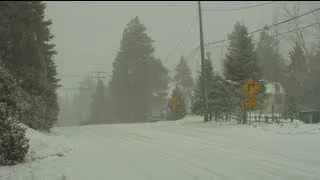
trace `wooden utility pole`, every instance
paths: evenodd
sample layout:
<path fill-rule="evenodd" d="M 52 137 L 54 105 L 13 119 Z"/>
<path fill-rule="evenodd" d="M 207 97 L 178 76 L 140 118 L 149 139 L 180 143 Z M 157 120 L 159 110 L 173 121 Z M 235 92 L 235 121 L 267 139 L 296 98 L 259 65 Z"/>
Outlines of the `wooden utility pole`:
<path fill-rule="evenodd" d="M 221 55 L 220 60 L 220 72 L 222 77 L 223 75 L 223 49 L 222 47 L 221 52 L 220 57 Z"/>
<path fill-rule="evenodd" d="M 202 18 L 201 3 L 202 2 L 198 1 L 198 7 L 199 19 L 200 37 L 200 41 L 201 59 L 202 77 L 202 85 L 203 83 L 202 89 L 204 97 L 205 112 L 204 113 L 204 121 L 207 122 L 208 120 L 208 103 L 207 86 L 207 81 L 206 77 L 204 59 L 205 61 L 204 46 L 202 21 Z"/>
<path fill-rule="evenodd" d="M 277 98 L 276 97 L 280 94 L 279 91 L 279 67 L 278 48 L 278 44 L 275 44 L 275 52 L 276 56 L 275 58 L 276 62 L 275 67 L 275 75 L 274 92 L 272 104 L 272 121 L 276 120 L 275 119 L 275 115 L 274 117 L 275 111 L 275 106 Z M 279 22 L 278 21 L 278 9 L 276 9 L 275 19 L 275 23 Z M 276 26 L 275 29 L 275 34 L 278 35 L 278 30 Z M 276 40 L 277 39 L 274 39 L 275 43 L 277 43 Z M 280 113 L 278 112 L 279 113 L 279 117 L 280 117 Z M 277 111 L 279 110 L 278 108 Z"/>
<path fill-rule="evenodd" d="M 106 80 L 107 74 L 106 76 L 107 73 L 106 72 L 98 71 L 93 71 L 92 74 L 97 74 L 95 75 L 89 76 L 90 78 L 97 79 L 98 82 L 100 79 L 104 79 L 105 82 Z"/>
<path fill-rule="evenodd" d="M 101 82 L 106 82 L 106 76 L 107 78 L 106 72 L 98 71 L 93 71 L 92 74 L 97 74 L 94 76 L 95 75 L 89 77 L 92 78 L 97 79 L 97 89 L 99 85 L 99 81 L 102 79 L 105 80 Z M 97 99 L 96 104 L 96 110 L 97 112 L 101 112 L 101 107 L 99 107 L 99 102 L 102 100 L 97 98 L 96 101 Z M 98 118 L 100 119 L 99 115 Z M 97 96 L 97 94 L 94 95 Z"/>

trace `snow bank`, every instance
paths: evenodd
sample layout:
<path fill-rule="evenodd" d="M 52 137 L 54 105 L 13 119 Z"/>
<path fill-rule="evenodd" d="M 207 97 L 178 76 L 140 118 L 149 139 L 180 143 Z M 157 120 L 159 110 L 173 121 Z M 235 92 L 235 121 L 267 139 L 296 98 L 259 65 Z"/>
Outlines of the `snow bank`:
<path fill-rule="evenodd" d="M 61 157 L 63 156 L 71 153 L 73 148 L 69 142 L 66 137 L 58 135 L 60 134 L 58 133 L 45 133 L 39 132 L 28 127 L 24 125 L 27 129 L 26 134 L 27 138 L 30 139 L 30 148 L 26 158 L 26 161 L 33 161 L 39 159 L 43 159 L 54 156 Z"/>
<path fill-rule="evenodd" d="M 306 124 L 299 120 L 295 120 L 292 122 L 289 120 L 283 120 L 280 124 L 276 123 L 268 122 L 270 123 L 260 122 L 256 123 L 252 122 L 250 125 L 246 125 L 240 124 L 239 126 L 234 118 L 232 121 L 224 122 L 226 121 L 217 122 L 213 121 L 205 123 L 203 121 L 203 116 L 187 116 L 182 119 L 175 121 L 163 121 L 157 122 L 166 126 L 170 126 L 174 125 L 183 127 L 184 126 L 193 126 L 210 129 L 215 128 L 219 128 L 213 131 L 216 131 L 220 129 L 224 131 L 228 131 L 228 129 L 233 131 L 237 131 L 240 133 L 245 133 L 242 131 L 254 131 L 267 133 L 287 135 L 310 134 L 308 135 L 320 134 L 320 124 Z"/>
<path fill-rule="evenodd" d="M 48 133 L 39 132 L 30 128 L 25 125 L 21 125 L 26 128 L 26 135 L 29 140 L 30 138 L 30 148 L 28 153 L 25 159 L 25 163 L 14 166 L 0 166 L 0 180 L 34 180 L 39 179 L 35 177 L 42 177 L 44 178 L 50 176 L 49 180 L 50 179 L 58 179 L 60 180 L 62 175 L 61 172 L 65 171 L 65 167 L 60 165 L 55 166 L 66 159 L 65 158 L 73 152 L 74 148 L 68 138 L 62 135 L 56 130 L 52 132 Z M 46 171 L 41 171 L 41 169 L 46 169 Z M 58 173 L 53 173 L 56 171 Z"/>
<path fill-rule="evenodd" d="M 272 123 L 273 124 L 260 123 L 255 127 L 257 127 L 265 131 L 274 132 L 272 133 L 287 135 L 309 134 L 311 135 L 314 134 L 319 134 L 320 132 L 320 124 L 306 124 L 301 121 L 297 120 L 294 120 L 294 122 L 286 121 L 280 124 Z"/>

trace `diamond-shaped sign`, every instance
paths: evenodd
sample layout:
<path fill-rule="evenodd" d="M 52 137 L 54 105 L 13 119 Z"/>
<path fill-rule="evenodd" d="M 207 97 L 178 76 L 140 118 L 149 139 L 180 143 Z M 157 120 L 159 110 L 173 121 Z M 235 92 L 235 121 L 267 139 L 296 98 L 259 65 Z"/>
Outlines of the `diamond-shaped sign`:
<path fill-rule="evenodd" d="M 243 86 L 243 87 L 246 92 L 246 93 L 251 94 L 253 94 L 259 91 L 260 87 L 259 86 L 256 82 L 255 80 L 251 79 L 249 79 Z"/>
<path fill-rule="evenodd" d="M 176 97 L 172 97 L 170 101 L 169 102 L 171 106 L 176 107 L 176 106 L 178 102 L 178 101 Z"/>

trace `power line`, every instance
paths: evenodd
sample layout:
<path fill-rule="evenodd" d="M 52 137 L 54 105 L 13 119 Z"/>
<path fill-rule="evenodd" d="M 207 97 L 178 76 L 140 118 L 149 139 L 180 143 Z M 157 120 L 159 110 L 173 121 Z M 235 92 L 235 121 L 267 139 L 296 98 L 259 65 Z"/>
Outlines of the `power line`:
<path fill-rule="evenodd" d="M 238 8 L 226 9 L 203 9 L 203 11 L 217 11 L 215 12 L 219 11 L 221 12 L 222 11 L 232 11 L 243 10 L 253 8 L 262 6 L 270 4 L 277 2 L 278 1 L 273 1 L 269 2 L 263 3 L 256 5 L 250 6 Z"/>
<path fill-rule="evenodd" d="M 274 35 L 269 36 L 271 37 L 275 37 L 280 36 L 293 32 L 303 29 L 316 25 L 318 25 L 318 23 L 312 23 L 314 24 L 310 24 L 306 26 L 301 27 L 288 31 Z M 222 46 L 215 46 L 211 48 L 222 48 L 230 46 L 228 45 L 224 45 Z M 252 42 L 254 42 L 254 43 L 259 41 L 260 40 L 256 40 Z"/>
<path fill-rule="evenodd" d="M 318 9 L 315 9 L 311 11 L 305 13 L 291 18 L 271 25 L 263 27 L 254 31 L 247 33 L 249 34 L 253 34 L 261 31 L 267 28 L 270 28 L 281 25 L 282 24 L 287 23 L 291 21 L 301 17 L 312 13 L 316 11 L 320 10 L 320 8 L 316 8 Z M 209 43 L 208 43 L 204 46 L 208 46 L 210 45 L 219 43 L 228 41 L 233 39 L 236 37 L 232 37 L 227 39 L 222 40 Z"/>
<path fill-rule="evenodd" d="M 182 40 L 177 44 L 172 52 L 168 55 L 167 56 L 165 59 L 166 62 L 175 52 L 182 43 L 183 43 L 184 39 L 180 39 Z M 198 19 L 198 15 L 197 18 L 187 27 L 187 31 L 185 32 L 189 32 L 189 28 L 190 29 L 194 26 Z"/>
<path fill-rule="evenodd" d="M 249 34 L 253 34 L 261 31 L 265 29 L 274 27 L 282 24 L 287 23 L 291 21 L 301 17 L 304 16 L 305 16 L 312 13 L 316 11 L 319 11 L 320 9 L 320 8 L 316 8 L 318 9 L 315 9 L 311 11 L 298 15 L 289 19 L 267 26 L 264 27 L 248 33 Z M 208 43 L 205 44 L 205 47 L 207 47 L 213 44 L 216 44 L 226 42 L 235 38 L 236 37 L 232 37 L 230 38 L 229 38 L 222 40 L 217 41 Z M 194 53 L 200 49 L 200 46 L 199 46 L 190 53 L 187 59 L 188 59 L 194 55 Z"/>
<path fill-rule="evenodd" d="M 187 55 L 186 61 L 187 61 L 193 58 L 196 54 L 200 48 L 200 46 L 197 47 L 197 48 L 192 51 L 189 55 L 188 57 Z"/>

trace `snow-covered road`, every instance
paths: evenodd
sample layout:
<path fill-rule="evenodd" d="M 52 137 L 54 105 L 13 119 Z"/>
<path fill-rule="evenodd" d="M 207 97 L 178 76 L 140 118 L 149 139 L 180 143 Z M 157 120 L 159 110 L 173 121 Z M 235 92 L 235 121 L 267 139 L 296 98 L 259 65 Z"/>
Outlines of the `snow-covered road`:
<path fill-rule="evenodd" d="M 28 164 L 16 167 L 15 171 L 5 177 L 15 179 L 19 176 L 13 174 L 28 169 L 33 171 L 34 179 L 61 179 L 61 175 L 65 174 L 68 180 L 167 180 L 213 180 L 217 179 L 248 180 L 285 180 L 320 180 L 320 132 L 319 125 L 300 127 L 281 127 L 269 125 L 265 127 L 240 126 L 215 123 L 207 124 L 197 121 L 188 119 L 184 121 L 143 124 L 125 124 L 59 128 L 59 134 L 66 137 L 74 146 L 72 154 L 61 157 L 49 158 L 35 161 Z M 30 172 L 22 174 L 26 177 L 30 176 Z M 6 171 L 0 168 L 0 175 Z"/>

